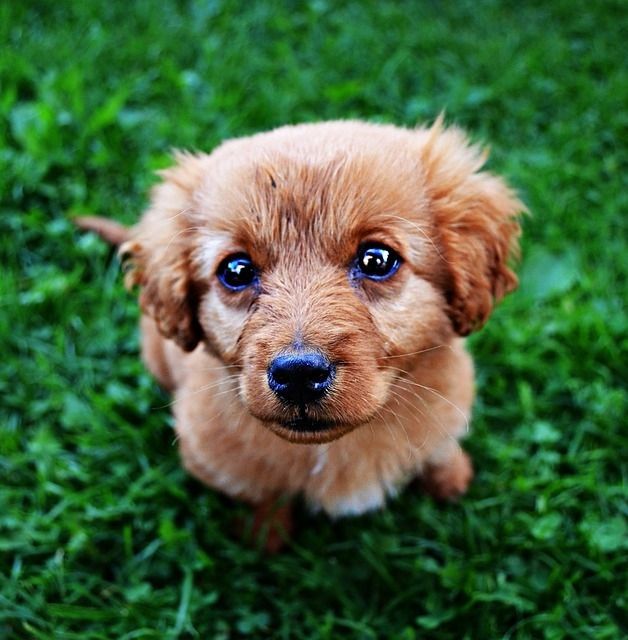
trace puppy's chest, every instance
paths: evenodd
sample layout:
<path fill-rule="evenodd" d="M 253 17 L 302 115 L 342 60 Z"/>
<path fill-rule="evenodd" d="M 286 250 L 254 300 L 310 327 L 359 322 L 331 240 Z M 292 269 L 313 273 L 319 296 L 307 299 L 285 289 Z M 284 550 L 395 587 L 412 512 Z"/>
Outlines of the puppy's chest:
<path fill-rule="evenodd" d="M 198 403 L 186 403 L 183 394 L 175 406 L 176 426 L 184 465 L 203 482 L 231 496 L 256 503 L 279 496 L 302 494 L 313 510 L 322 510 L 333 516 L 355 515 L 383 506 L 387 496 L 394 495 L 402 483 L 417 471 L 420 461 L 406 439 L 389 431 L 383 424 L 355 431 L 334 442 L 317 445 L 291 444 L 272 433 L 257 420 L 237 409 L 237 405 L 224 407 L 219 418 L 198 411 Z"/>

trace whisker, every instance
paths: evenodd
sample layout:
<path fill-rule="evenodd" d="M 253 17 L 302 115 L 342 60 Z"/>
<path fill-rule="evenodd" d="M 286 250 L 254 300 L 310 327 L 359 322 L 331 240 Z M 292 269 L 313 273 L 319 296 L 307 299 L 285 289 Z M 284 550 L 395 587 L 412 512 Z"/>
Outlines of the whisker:
<path fill-rule="evenodd" d="M 448 264 L 450 263 L 442 253 L 439 248 L 430 236 L 418 224 L 404 218 L 395 215 L 389 214 L 391 218 L 397 219 L 410 225 L 416 228 L 419 232 L 432 246 L 441 260 Z"/>
<path fill-rule="evenodd" d="M 466 412 L 465 412 L 457 405 L 445 396 L 441 394 L 436 390 L 428 386 L 423 385 L 404 376 L 404 377 L 399 376 L 395 381 L 391 382 L 391 385 L 402 383 L 406 383 L 410 385 L 418 387 L 433 394 L 454 408 L 462 418 L 465 424 L 465 433 L 469 433 L 470 427 L 469 420 Z M 382 368 L 400 372 L 403 374 L 407 373 L 402 369 L 395 367 L 387 366 Z"/>
<path fill-rule="evenodd" d="M 185 422 L 186 426 L 190 426 L 194 427 L 203 424 L 211 423 L 218 420 L 224 416 L 227 412 L 233 408 L 232 404 L 228 403 L 224 403 L 221 409 L 209 415 L 196 416 L 196 419 L 192 419 L 186 418 Z M 239 416 L 237 426 L 239 427 L 248 414 L 244 408 L 242 407 L 239 412 Z M 233 389 L 228 389 L 212 397 L 216 397 L 222 394 L 235 390 Z"/>
<path fill-rule="evenodd" d="M 183 215 L 187 214 L 195 210 L 191 207 L 187 207 L 172 216 L 168 217 L 161 221 L 164 224 L 175 220 L 179 217 Z"/>
<path fill-rule="evenodd" d="M 405 436 L 407 443 L 409 447 L 408 457 L 410 458 L 411 451 L 415 448 L 414 447 L 411 441 L 407 430 L 401 416 L 395 411 L 389 408 L 388 412 L 396 419 L 397 423 L 402 430 Z"/>
<path fill-rule="evenodd" d="M 226 369 L 242 369 L 241 365 L 231 364 L 223 364 L 213 367 L 201 367 L 197 370 L 203 372 L 220 371 Z"/>
<path fill-rule="evenodd" d="M 180 401 L 220 386 L 224 383 L 228 383 L 234 381 L 238 382 L 239 374 L 233 374 L 196 389 L 183 392 L 180 392 L 167 403 L 159 406 L 153 407 L 154 410 L 157 410 L 174 407 Z M 238 385 L 236 384 L 229 390 L 233 391 L 236 390 Z"/>
<path fill-rule="evenodd" d="M 398 384 L 392 383 L 398 388 L 406 392 L 410 392 L 415 398 L 421 402 L 430 415 L 433 420 L 433 424 L 439 432 L 443 436 L 454 444 L 456 448 L 461 449 L 459 442 L 449 431 L 442 422 L 437 412 L 434 412 L 426 401 L 418 392 L 414 392 Z M 454 404 L 450 402 L 450 404 L 460 412 L 463 416 L 468 431 L 468 420 L 463 412 Z M 421 384 L 417 386 L 424 388 Z M 429 388 L 428 387 L 427 390 L 435 391 Z"/>
<path fill-rule="evenodd" d="M 412 442 L 401 416 L 389 407 L 385 407 L 381 410 L 391 414 L 395 419 L 404 432 L 407 441 L 410 448 L 408 452 L 408 457 L 410 458 L 413 451 L 422 451 L 427 441 L 427 434 L 424 438 L 422 442 L 418 445 Z M 401 400 L 409 407 L 414 410 L 416 410 L 424 416 L 423 412 L 417 407 L 407 398 L 393 389 L 390 389 L 391 394 L 393 394 L 397 403 Z M 381 419 L 385 419 L 383 415 Z"/>
<path fill-rule="evenodd" d="M 216 398 L 226 394 L 234 391 L 237 390 L 237 385 L 231 388 L 225 389 L 219 392 L 212 395 L 213 398 Z"/>
<path fill-rule="evenodd" d="M 420 388 L 433 394 L 437 397 L 442 400 L 455 409 L 457 413 L 461 416 L 465 424 L 465 432 L 468 433 L 470 428 L 469 421 L 466 413 L 457 405 L 448 398 L 434 389 L 430 387 L 408 379 L 409 378 L 398 378 L 398 382 L 406 383 Z"/>
<path fill-rule="evenodd" d="M 412 352 L 398 354 L 385 356 L 382 357 L 381 360 L 385 360 L 404 357 L 421 354 L 433 351 L 439 349 L 443 348 L 447 348 L 453 350 L 452 346 L 448 344 L 442 344 Z"/>
<path fill-rule="evenodd" d="M 170 239 L 164 250 L 166 253 L 177 237 L 181 235 L 190 231 L 198 231 L 202 230 L 202 227 L 197 226 L 193 226 L 182 229 L 173 235 Z"/>

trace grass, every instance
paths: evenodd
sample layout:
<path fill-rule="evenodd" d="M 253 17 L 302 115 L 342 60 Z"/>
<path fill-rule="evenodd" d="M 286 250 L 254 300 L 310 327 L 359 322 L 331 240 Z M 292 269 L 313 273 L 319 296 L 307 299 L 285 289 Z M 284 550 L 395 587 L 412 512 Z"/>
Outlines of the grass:
<path fill-rule="evenodd" d="M 549 2 L 258 2 L 212 1 L 60 2 L 34 1 L 0 3 L 0 256 L 0 396 L 0 638 L 135 639 L 213 638 L 562 639 L 616 640 L 628 634 L 626 583 L 628 543 L 626 484 L 627 277 L 626 216 L 628 209 L 628 72 L 623 55 L 628 18 L 623 3 L 556 0 Z M 232 536 L 233 518 L 243 510 L 185 476 L 178 463 L 166 402 L 137 359 L 136 301 L 122 290 L 116 259 L 100 241 L 72 229 L 70 215 L 89 210 L 131 223 L 142 212 L 154 170 L 167 165 L 171 147 L 209 149 L 221 139 L 291 122 L 351 116 L 410 125 L 433 118 L 445 107 L 449 118 L 492 144 L 491 168 L 515 183 L 534 215 L 525 224 L 520 292 L 507 299 L 471 344 L 477 362 L 479 394 L 469 446 L 479 473 L 467 498 L 445 508 L 410 490 L 381 513 L 335 523 L 302 512 L 300 534 L 285 554 L 268 559 Z"/>

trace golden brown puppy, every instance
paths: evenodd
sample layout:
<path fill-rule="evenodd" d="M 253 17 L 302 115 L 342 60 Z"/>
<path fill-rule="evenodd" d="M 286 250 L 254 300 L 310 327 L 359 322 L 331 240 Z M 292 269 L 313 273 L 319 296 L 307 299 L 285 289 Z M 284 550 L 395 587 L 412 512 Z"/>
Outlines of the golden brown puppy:
<path fill-rule="evenodd" d="M 130 265 L 127 281 L 140 287 L 144 360 L 159 382 L 174 394 L 174 414 L 183 463 L 190 472 L 212 487 L 258 506 L 263 514 L 275 499 L 302 494 L 312 507 L 334 516 L 359 514 L 379 507 L 413 477 L 422 476 L 431 493 L 443 499 L 463 494 L 472 478 L 472 464 L 457 442 L 468 430 L 473 394 L 473 365 L 461 338 L 486 322 L 494 303 L 518 284 L 507 263 L 516 252 L 522 203 L 501 179 L 481 170 L 485 157 L 457 128 L 444 128 L 440 120 L 432 128 L 411 129 L 349 121 L 291 126 L 222 144 L 209 155 L 177 154 L 175 167 L 163 172 L 163 182 L 152 192 L 151 205 L 138 224 L 125 234 L 119 227 L 93 219 L 82 222 L 116 243 L 127 237 L 121 248 Z"/>

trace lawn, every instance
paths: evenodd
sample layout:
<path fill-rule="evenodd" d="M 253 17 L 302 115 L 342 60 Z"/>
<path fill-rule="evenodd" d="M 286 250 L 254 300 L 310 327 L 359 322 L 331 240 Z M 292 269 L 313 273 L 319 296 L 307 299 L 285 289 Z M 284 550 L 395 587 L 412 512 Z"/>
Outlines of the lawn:
<path fill-rule="evenodd" d="M 100 1 L 32 1 L 0 3 L 0 346 L 0 638 L 125 639 L 251 638 L 330 639 L 620 639 L 628 635 L 627 364 L 628 68 L 626 58 L 627 9 L 623 1 L 461 2 L 370 2 Z M 468 448 L 479 472 L 470 492 L 460 503 L 441 507 L 412 488 L 381 513 L 336 522 L 301 511 L 299 535 L 283 554 L 268 558 L 233 535 L 234 520 L 246 511 L 186 476 L 179 465 L 166 398 L 138 362 L 137 303 L 123 288 L 114 252 L 93 236 L 78 234 L 69 218 L 86 210 L 130 223 L 142 212 L 155 170 L 168 165 L 171 148 L 210 149 L 222 139 L 292 122 L 351 117 L 409 125 L 434 119 L 443 108 L 448 118 L 491 145 L 490 168 L 511 180 L 533 213 L 525 222 L 520 287 L 470 341 L 478 369 L 478 396 Z"/>

